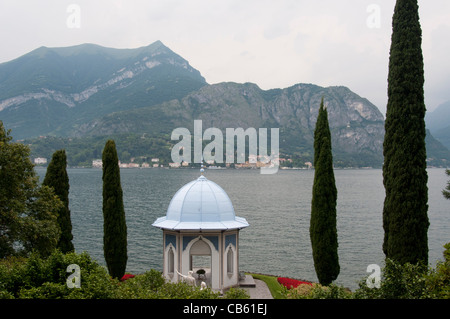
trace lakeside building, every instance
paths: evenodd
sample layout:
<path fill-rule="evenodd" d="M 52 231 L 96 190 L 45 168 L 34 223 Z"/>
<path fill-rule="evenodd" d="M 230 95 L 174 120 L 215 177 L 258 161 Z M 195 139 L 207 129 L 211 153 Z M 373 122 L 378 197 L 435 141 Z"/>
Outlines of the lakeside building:
<path fill-rule="evenodd" d="M 121 163 L 119 160 L 119 167 L 122 168 L 139 168 L 140 166 L 139 164 L 135 163 Z"/>
<path fill-rule="evenodd" d="M 102 168 L 102 160 L 100 159 L 96 159 L 92 161 L 92 167 L 95 168 Z"/>
<path fill-rule="evenodd" d="M 38 158 L 34 158 L 34 164 L 39 165 L 47 164 L 47 158 L 37 157 Z"/>

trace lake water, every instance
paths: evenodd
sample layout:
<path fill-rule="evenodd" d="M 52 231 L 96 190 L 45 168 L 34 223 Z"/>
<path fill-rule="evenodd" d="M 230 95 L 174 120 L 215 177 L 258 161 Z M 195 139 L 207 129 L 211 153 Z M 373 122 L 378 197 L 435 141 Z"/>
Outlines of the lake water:
<path fill-rule="evenodd" d="M 237 216 L 246 218 L 251 226 L 240 231 L 240 270 L 283 276 L 313 281 L 317 281 L 313 263 L 309 232 L 310 211 L 314 170 L 279 170 L 277 174 L 261 175 L 258 170 L 236 169 L 222 170 L 206 170 L 205 176 L 219 185 L 226 191 L 233 203 Z M 336 185 L 338 190 L 337 221 L 339 250 L 340 273 L 336 283 L 354 290 L 361 279 L 368 275 L 367 265 L 377 264 L 383 267 L 384 255 L 382 251 L 383 234 L 382 221 L 382 210 L 384 198 L 384 188 L 382 182 L 382 171 L 374 169 L 360 170 L 335 170 Z M 128 253 L 127 272 L 142 273 L 152 268 L 162 271 L 162 231 L 150 225 L 159 217 L 164 216 L 171 199 L 178 189 L 199 176 L 199 169 L 120 169 L 128 234 Z M 103 254 L 102 178 L 101 169 L 68 169 L 70 184 L 70 206 L 75 248 L 77 252 L 86 251 L 101 264 L 105 265 Z M 450 201 L 445 199 L 441 193 L 447 183 L 447 176 L 444 169 L 429 169 L 429 212 L 430 226 L 428 234 L 429 242 L 429 262 L 434 267 L 437 260 L 442 260 L 443 245 L 450 241 Z M 45 176 L 45 168 L 35 168 L 40 177 Z"/>

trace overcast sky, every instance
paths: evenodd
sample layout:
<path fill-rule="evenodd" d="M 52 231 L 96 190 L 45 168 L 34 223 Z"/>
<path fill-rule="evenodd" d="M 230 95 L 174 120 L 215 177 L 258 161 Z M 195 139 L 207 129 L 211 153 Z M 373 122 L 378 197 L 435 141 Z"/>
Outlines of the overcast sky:
<path fill-rule="evenodd" d="M 158 39 L 189 62 L 194 68 L 198 69 L 210 84 L 227 81 L 256 83 L 261 89 L 283 88 L 299 83 L 312 83 L 322 86 L 343 85 L 371 101 L 385 114 L 387 99 L 387 80 L 392 16 L 396 0 L 152 0 L 0 0 L 0 63 L 12 60 L 40 46 L 57 47 L 91 43 L 117 48 L 135 48 L 148 45 Z M 450 0 L 419 0 L 421 22 L 423 33 L 423 48 L 425 67 L 425 97 L 428 110 L 432 110 L 450 98 Z"/>

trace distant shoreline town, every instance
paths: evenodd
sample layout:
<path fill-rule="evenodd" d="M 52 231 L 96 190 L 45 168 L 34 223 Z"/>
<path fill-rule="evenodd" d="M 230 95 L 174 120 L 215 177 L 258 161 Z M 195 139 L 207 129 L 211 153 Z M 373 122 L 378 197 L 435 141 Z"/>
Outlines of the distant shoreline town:
<path fill-rule="evenodd" d="M 138 169 L 155 168 L 174 169 L 199 168 L 199 163 L 189 163 L 185 162 L 179 163 L 168 163 L 168 165 L 162 164 L 158 158 L 152 158 L 150 163 L 144 162 L 140 163 L 134 162 L 134 158 L 131 158 L 131 161 L 127 163 L 122 163 L 119 159 L 119 167 L 122 168 Z M 267 167 L 270 165 L 262 161 L 238 163 L 239 164 L 229 163 L 217 164 L 211 161 L 205 161 L 207 169 L 211 170 L 218 169 L 258 169 L 262 167 Z M 279 158 L 279 169 L 286 170 L 307 170 L 314 169 L 312 162 L 305 162 L 303 167 L 292 166 L 292 159 Z M 103 166 L 101 159 L 92 160 L 92 166 L 74 166 L 69 168 L 92 168 L 101 169 Z M 33 163 L 39 167 L 47 167 L 47 159 L 42 157 L 33 158 Z M 367 167 L 334 167 L 334 169 L 382 169 L 379 167 L 365 166 Z M 427 168 L 443 168 L 436 166 L 428 165 Z"/>
<path fill-rule="evenodd" d="M 193 168 L 199 165 L 195 163 L 180 162 L 182 163 L 172 162 L 167 165 L 160 163 L 159 158 L 151 158 L 151 163 L 145 162 L 141 163 L 135 162 L 135 158 L 131 158 L 130 162 L 126 163 L 122 163 L 119 159 L 119 168 L 136 168 L 140 169 L 145 168 Z M 228 163 L 218 164 L 213 161 L 205 161 L 207 169 L 221 169 L 234 168 L 238 169 L 243 168 L 248 168 L 250 169 L 255 168 L 268 167 L 272 164 L 264 160 L 260 160 L 256 157 L 254 158 L 250 157 L 250 159 L 244 163 Z M 278 162 L 280 165 L 280 169 L 312 169 L 313 167 L 312 162 L 305 162 L 303 167 L 292 167 L 288 165 L 292 163 L 292 159 L 277 158 Z M 33 159 L 34 164 L 38 166 L 47 166 L 47 159 L 42 157 L 37 157 Z M 83 168 L 102 168 L 103 164 L 101 159 L 94 159 L 92 162 L 92 166 L 83 166 Z"/>

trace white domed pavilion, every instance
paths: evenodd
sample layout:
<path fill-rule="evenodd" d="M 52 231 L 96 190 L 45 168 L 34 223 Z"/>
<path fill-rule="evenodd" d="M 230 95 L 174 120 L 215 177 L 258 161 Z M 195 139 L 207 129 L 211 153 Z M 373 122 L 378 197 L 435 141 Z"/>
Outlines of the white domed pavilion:
<path fill-rule="evenodd" d="M 239 230 L 249 226 L 245 218 L 237 217 L 230 199 L 226 193 L 220 186 L 201 175 L 199 178 L 181 187 L 173 197 L 169 205 L 166 216 L 158 218 L 152 225 L 163 230 L 163 274 L 165 278 L 175 283 L 182 279 L 181 275 L 186 276 L 190 273 L 199 281 L 203 281 L 214 290 L 221 290 L 238 285 L 239 281 L 238 247 L 239 239 Z"/>

